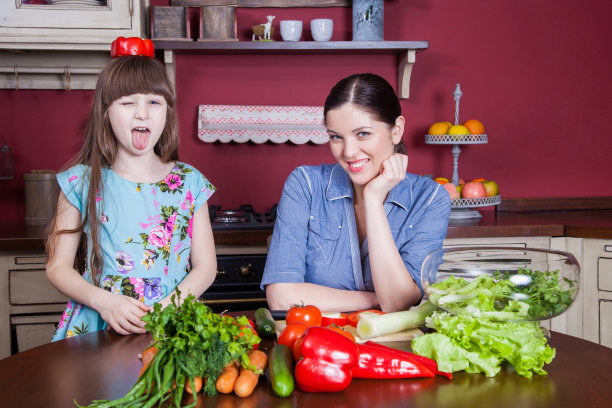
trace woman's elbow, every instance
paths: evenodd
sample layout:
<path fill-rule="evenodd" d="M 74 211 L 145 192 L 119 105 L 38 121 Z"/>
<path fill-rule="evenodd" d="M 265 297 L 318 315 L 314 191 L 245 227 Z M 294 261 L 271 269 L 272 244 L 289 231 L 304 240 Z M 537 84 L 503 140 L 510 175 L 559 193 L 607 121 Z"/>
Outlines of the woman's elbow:
<path fill-rule="evenodd" d="M 289 296 L 291 292 L 287 286 L 282 284 L 270 284 L 266 286 L 266 298 L 270 309 L 275 310 L 288 310 L 291 305 L 291 300 L 292 296 Z"/>

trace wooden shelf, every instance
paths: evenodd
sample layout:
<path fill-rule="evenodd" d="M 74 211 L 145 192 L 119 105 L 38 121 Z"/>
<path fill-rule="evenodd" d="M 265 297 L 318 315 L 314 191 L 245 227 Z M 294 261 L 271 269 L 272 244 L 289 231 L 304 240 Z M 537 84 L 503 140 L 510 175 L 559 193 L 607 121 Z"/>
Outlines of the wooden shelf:
<path fill-rule="evenodd" d="M 329 54 L 398 54 L 398 97 L 408 99 L 410 78 L 412 67 L 415 62 L 416 53 L 427 49 L 429 45 L 427 41 L 331 41 L 327 42 L 305 41 L 292 42 L 276 41 L 265 42 L 261 41 L 187 41 L 161 40 L 154 40 L 155 48 L 164 51 L 164 61 L 171 77 L 175 76 L 174 59 L 174 53 L 187 54 L 260 54 L 279 53 L 296 55 Z"/>

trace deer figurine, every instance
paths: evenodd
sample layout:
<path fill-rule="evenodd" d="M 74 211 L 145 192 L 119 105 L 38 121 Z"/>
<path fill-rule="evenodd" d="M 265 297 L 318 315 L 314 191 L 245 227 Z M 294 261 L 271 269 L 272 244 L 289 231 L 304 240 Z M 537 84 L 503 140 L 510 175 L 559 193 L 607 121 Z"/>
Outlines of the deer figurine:
<path fill-rule="evenodd" d="M 252 30 L 253 34 L 252 39 L 254 42 L 256 36 L 261 40 L 266 40 L 271 41 L 271 35 L 274 31 L 274 27 L 272 27 L 272 22 L 276 16 L 267 16 L 267 23 L 252 26 Z"/>

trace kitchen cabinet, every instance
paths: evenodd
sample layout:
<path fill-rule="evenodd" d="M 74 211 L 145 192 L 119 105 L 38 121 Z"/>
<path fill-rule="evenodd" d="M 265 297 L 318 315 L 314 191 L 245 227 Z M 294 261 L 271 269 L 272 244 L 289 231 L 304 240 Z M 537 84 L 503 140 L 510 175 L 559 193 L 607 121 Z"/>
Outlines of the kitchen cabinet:
<path fill-rule="evenodd" d="M 64 4 L 45 5 L 23 4 L 21 0 L 7 1 L 0 9 L 0 88 L 37 89 L 94 89 L 98 72 L 110 59 L 110 44 L 117 37 L 146 36 L 146 21 L 149 0 L 130 0 L 120 1 L 102 0 L 99 5 L 80 5 L 76 2 Z"/>
<path fill-rule="evenodd" d="M 612 239 L 602 239 L 582 238 L 584 286 L 582 290 L 584 295 L 583 324 L 584 338 L 612 348 Z"/>
<path fill-rule="evenodd" d="M 314 41 L 302 41 L 292 42 L 276 41 L 270 42 L 248 41 L 186 41 L 154 40 L 155 48 L 159 50 L 164 50 L 164 61 L 171 79 L 175 77 L 175 53 L 220 54 L 289 54 L 293 55 L 322 54 L 398 54 L 398 97 L 403 98 L 409 98 L 409 85 L 412 68 L 416 59 L 416 53 L 428 49 L 427 41 Z"/>
<path fill-rule="evenodd" d="M 0 359 L 8 356 L 13 352 L 20 352 L 47 343 L 51 340 L 56 325 L 63 312 L 68 299 L 49 283 L 46 277 L 45 270 L 46 254 L 42 251 L 19 251 L 0 254 Z"/>

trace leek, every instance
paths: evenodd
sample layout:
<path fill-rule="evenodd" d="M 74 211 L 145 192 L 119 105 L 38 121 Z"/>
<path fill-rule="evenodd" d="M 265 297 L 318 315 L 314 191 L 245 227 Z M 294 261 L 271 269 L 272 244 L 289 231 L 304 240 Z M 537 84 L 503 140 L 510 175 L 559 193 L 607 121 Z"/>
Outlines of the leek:
<path fill-rule="evenodd" d="M 414 328 L 425 325 L 425 319 L 433 313 L 437 309 L 436 305 L 428 301 L 419 306 L 406 311 L 388 313 L 384 314 L 376 315 L 360 319 L 357 325 L 357 332 L 362 339 L 369 339 Z"/>

